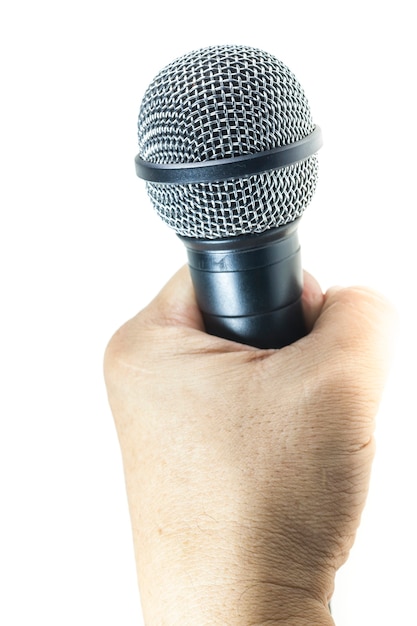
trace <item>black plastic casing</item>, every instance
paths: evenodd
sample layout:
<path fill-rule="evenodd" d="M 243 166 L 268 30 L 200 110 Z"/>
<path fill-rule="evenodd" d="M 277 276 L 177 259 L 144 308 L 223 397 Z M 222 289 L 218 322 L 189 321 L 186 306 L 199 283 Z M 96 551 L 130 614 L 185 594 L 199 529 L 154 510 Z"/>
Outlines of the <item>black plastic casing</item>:
<path fill-rule="evenodd" d="M 180 236 L 187 249 L 190 270 L 198 304 L 203 316 L 206 331 L 210 334 L 263 349 L 279 348 L 292 343 L 307 334 L 302 305 L 303 276 L 297 230 L 299 219 L 290 224 L 258 234 L 217 240 L 197 239 Z"/>

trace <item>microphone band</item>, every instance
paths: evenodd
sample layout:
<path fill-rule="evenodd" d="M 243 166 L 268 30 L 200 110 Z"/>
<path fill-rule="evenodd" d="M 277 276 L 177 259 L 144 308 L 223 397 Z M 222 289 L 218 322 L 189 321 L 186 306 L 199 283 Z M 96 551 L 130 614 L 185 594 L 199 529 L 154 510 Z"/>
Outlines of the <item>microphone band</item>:
<path fill-rule="evenodd" d="M 152 183 L 177 184 L 204 183 L 220 182 L 231 179 L 244 178 L 269 171 L 280 169 L 304 160 L 315 154 L 323 146 L 322 134 L 319 126 L 315 126 L 313 132 L 297 142 L 262 152 L 217 160 L 191 163 L 161 164 L 142 160 L 139 155 L 135 159 L 136 173 L 138 177 Z"/>

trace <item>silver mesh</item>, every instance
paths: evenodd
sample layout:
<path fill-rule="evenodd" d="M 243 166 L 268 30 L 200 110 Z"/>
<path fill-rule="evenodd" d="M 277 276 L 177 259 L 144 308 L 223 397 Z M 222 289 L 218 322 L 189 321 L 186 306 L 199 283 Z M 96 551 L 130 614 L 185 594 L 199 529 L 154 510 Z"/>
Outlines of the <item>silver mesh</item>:
<path fill-rule="evenodd" d="M 298 81 L 286 66 L 273 56 L 260 50 L 244 46 L 214 46 L 190 53 L 174 61 L 159 73 L 146 91 L 140 110 L 138 124 L 139 157 L 152 163 L 167 164 L 202 162 L 256 153 L 296 142 L 310 134 L 314 128 L 308 102 Z M 303 161 L 278 170 L 217 183 L 197 183 L 182 185 L 147 183 L 147 190 L 153 205 L 163 220 L 180 235 L 211 239 L 257 233 L 288 223 L 300 216 L 312 198 L 316 186 L 318 163 L 315 155 Z"/>

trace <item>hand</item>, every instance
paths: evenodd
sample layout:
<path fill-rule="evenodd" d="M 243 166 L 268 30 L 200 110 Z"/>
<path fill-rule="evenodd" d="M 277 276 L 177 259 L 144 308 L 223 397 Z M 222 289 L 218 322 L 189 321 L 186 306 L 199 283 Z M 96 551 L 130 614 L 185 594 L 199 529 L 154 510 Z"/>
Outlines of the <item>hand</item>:
<path fill-rule="evenodd" d="M 381 296 L 364 289 L 331 289 L 324 297 L 315 280 L 305 275 L 304 306 L 311 331 L 308 336 L 281 350 L 261 350 L 206 335 L 194 297 L 187 267 L 182 269 L 149 306 L 115 333 L 107 349 L 105 363 L 106 383 L 122 451 L 145 623 L 149 626 L 218 624 L 230 626 L 252 624 L 334 624 L 326 607 L 333 591 L 335 572 L 345 561 L 352 545 L 365 501 L 374 449 L 373 437 L 374 421 L 387 371 L 393 313 Z"/>

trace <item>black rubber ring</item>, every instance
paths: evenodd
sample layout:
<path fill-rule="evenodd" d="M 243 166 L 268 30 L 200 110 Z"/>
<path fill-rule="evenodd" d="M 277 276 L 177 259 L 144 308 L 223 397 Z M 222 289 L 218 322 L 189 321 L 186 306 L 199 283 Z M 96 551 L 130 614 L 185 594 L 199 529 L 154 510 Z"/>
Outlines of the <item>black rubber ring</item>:
<path fill-rule="evenodd" d="M 139 155 L 135 158 L 136 172 L 138 177 L 149 182 L 169 184 L 208 183 L 238 178 L 244 178 L 252 175 L 282 168 L 306 159 L 316 153 L 323 145 L 321 129 L 317 125 L 313 132 L 309 135 L 297 142 L 267 151 L 225 159 L 191 163 L 167 164 L 157 164 L 142 160 Z"/>

